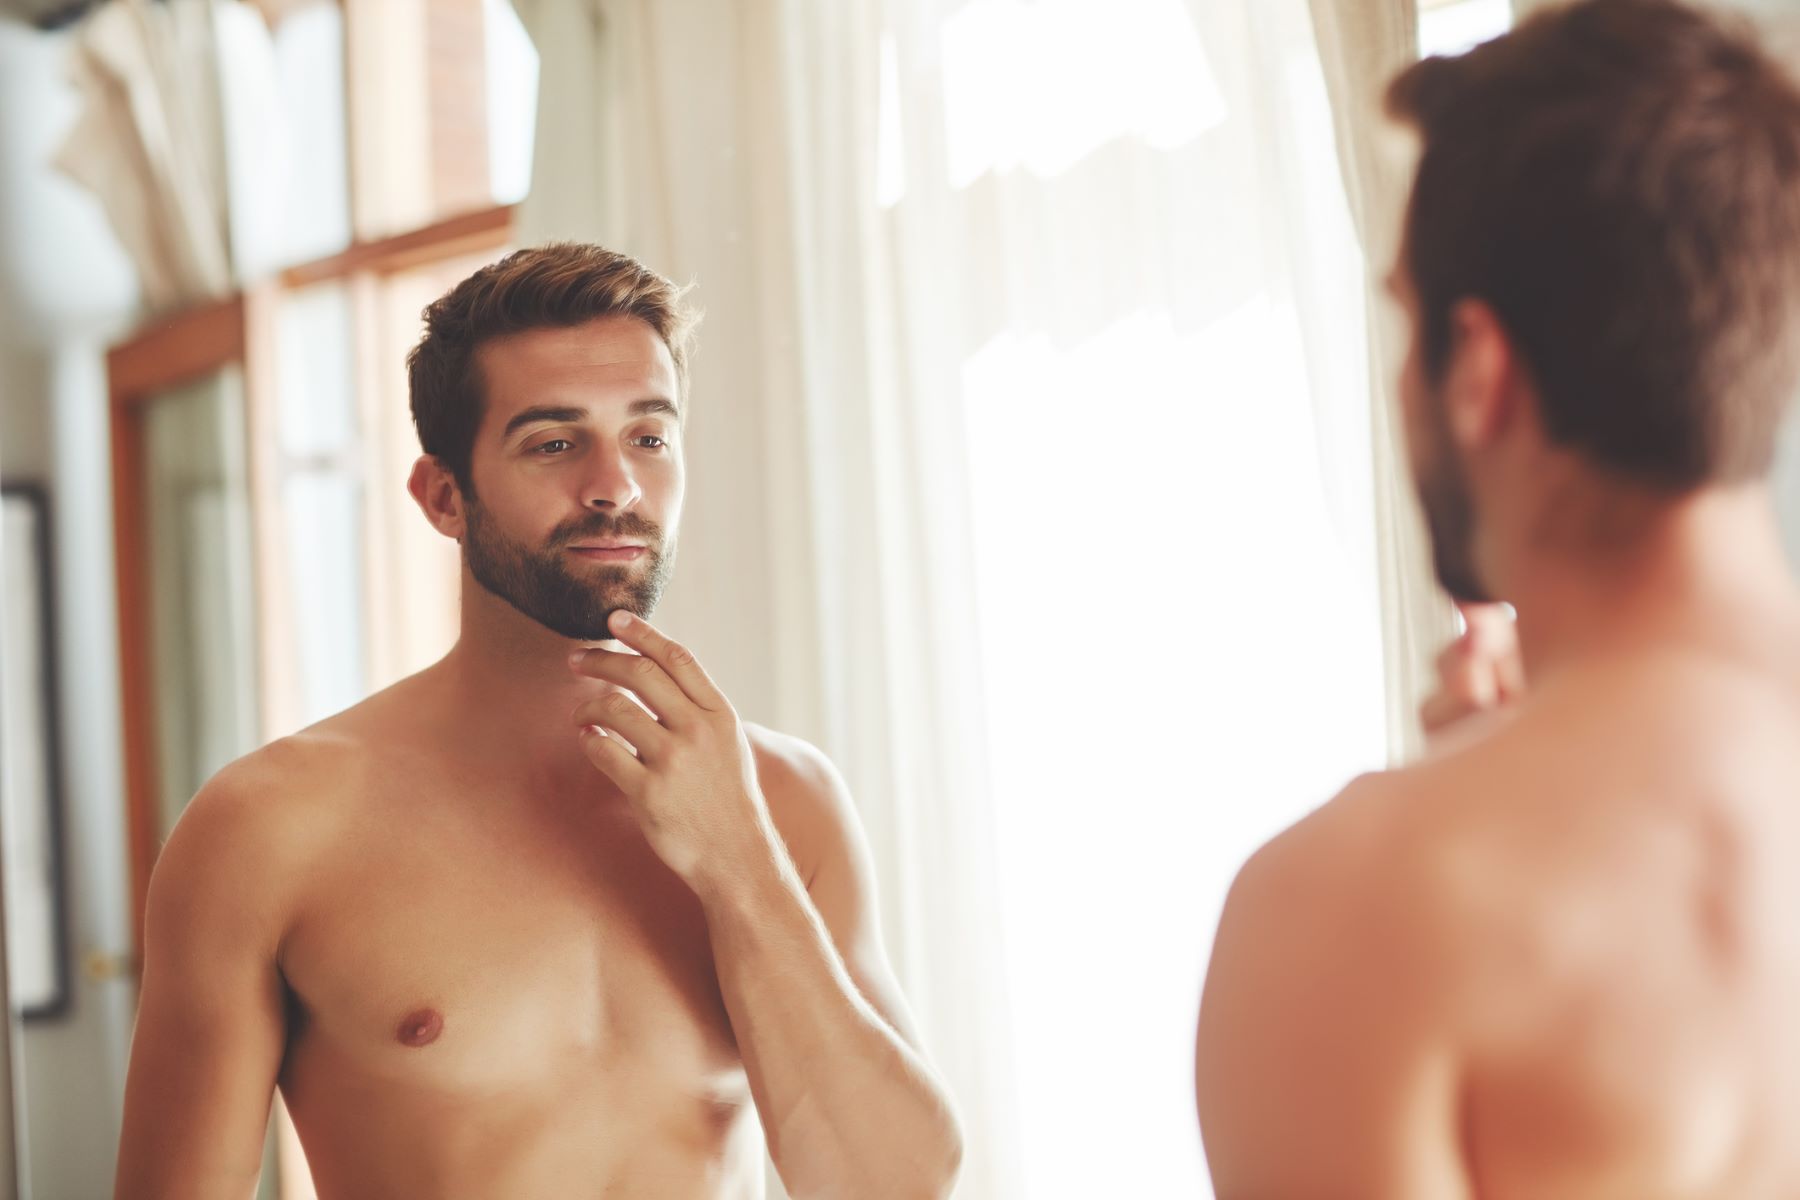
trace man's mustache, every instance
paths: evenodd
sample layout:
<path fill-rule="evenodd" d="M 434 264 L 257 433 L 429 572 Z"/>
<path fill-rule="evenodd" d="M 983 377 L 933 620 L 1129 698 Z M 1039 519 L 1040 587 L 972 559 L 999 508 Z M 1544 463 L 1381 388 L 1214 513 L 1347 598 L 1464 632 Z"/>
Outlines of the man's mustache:
<path fill-rule="evenodd" d="M 549 547 L 555 550 L 584 539 L 632 537 L 643 539 L 651 548 L 660 547 L 662 540 L 662 529 L 658 524 L 636 513 L 626 513 L 615 516 L 602 512 L 595 512 L 557 527 L 548 540 Z"/>

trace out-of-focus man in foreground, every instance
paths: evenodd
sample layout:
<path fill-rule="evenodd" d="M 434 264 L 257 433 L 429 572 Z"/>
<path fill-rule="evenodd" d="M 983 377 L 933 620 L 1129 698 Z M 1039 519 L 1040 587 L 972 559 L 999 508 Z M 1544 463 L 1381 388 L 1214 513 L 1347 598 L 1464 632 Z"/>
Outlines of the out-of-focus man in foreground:
<path fill-rule="evenodd" d="M 1420 62 L 1391 85 L 1389 110 L 1419 131 L 1423 148 L 1390 287 L 1413 327 L 1401 388 L 1412 461 L 1442 583 L 1460 601 L 1514 604 L 1524 668 L 1487 673 L 1480 708 L 1530 679 L 1529 692 L 1442 732 L 1425 762 L 1361 780 L 1254 855 L 1235 882 L 1217 938 L 1197 1034 L 1197 1091 L 1206 1149 L 1220 1197 L 1774 1198 L 1800 1196 L 1800 596 L 1780 547 L 1767 476 L 1780 422 L 1800 377 L 1800 92 L 1746 31 L 1667 0 L 1596 0 L 1545 13 L 1463 58 Z M 1449 675 L 1486 654 L 1479 629 L 1445 661 Z"/>

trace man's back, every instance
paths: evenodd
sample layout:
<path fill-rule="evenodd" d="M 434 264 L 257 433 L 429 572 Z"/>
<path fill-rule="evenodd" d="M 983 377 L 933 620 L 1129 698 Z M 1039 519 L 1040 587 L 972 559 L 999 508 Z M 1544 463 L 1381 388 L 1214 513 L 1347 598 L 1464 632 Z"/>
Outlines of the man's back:
<path fill-rule="evenodd" d="M 1414 809 L 1439 803 L 1438 894 L 1471 940 L 1459 1009 L 1466 1015 L 1462 1135 L 1475 1186 L 1481 1195 L 1780 1196 L 1800 1194 L 1800 1154 L 1791 1135 L 1800 1120 L 1800 1029 L 1800 942 L 1790 925 L 1800 903 L 1800 682 L 1788 635 L 1767 663 L 1673 649 L 1580 668 L 1546 686 L 1505 730 L 1417 771 Z"/>
<path fill-rule="evenodd" d="M 1221 1195 L 1669 1197 L 1783 1197 L 1799 1194 L 1800 1074 L 1800 939 L 1790 925 L 1800 903 L 1800 629 L 1790 616 L 1772 627 L 1700 646 L 1597 657 L 1550 680 L 1512 713 L 1416 767 L 1360 782 L 1258 855 L 1235 890 L 1221 934 L 1200 1033 L 1202 1115 Z M 1256 1144 L 1285 1121 L 1297 1145 L 1292 1174 L 1272 1182 Z M 1333 1187 L 1319 1173 L 1353 1162 Z"/>
<path fill-rule="evenodd" d="M 1463 606 L 1505 601 L 1516 612 L 1521 671 L 1487 678 L 1481 705 L 1526 696 L 1419 765 L 1362 780 L 1250 860 L 1228 899 L 1202 1003 L 1195 1079 L 1207 1150 L 1221 1197 L 1788 1197 L 1800 1195 L 1799 937 L 1788 931 L 1800 904 L 1800 599 L 1781 543 L 1768 475 L 1800 378 L 1800 86 L 1749 26 L 1684 0 L 1573 0 L 1534 11 L 1507 33 L 1455 57 L 1433 56 L 1406 66 L 1386 87 L 1386 111 L 1416 136 L 1417 158 L 1385 284 L 1407 333 L 1394 396 L 1437 584 Z M 1411 672 L 1401 669 L 1389 683 L 1410 699 Z"/>

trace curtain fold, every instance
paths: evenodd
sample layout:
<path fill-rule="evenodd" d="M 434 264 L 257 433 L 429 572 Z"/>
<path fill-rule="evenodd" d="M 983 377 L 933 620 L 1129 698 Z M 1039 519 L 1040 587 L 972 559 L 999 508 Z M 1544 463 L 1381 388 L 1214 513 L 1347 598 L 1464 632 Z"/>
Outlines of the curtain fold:
<path fill-rule="evenodd" d="M 833 758 L 849 781 L 875 853 L 888 948 L 931 1053 L 957 1099 L 970 1147 L 958 1195 L 979 1200 L 1019 1195 L 1010 1181 L 1005 1011 L 992 893 L 991 828 L 967 575 L 970 557 L 965 505 L 959 503 L 959 422 L 944 423 L 949 397 L 930 394 L 904 363 L 904 323 L 874 191 L 880 78 L 878 4 L 865 0 L 823 6 L 772 0 L 725 6 L 693 0 L 515 0 L 541 55 L 541 100 L 533 189 L 522 210 L 520 242 L 576 237 L 623 250 L 693 288 L 707 314 L 693 368 L 688 499 L 676 574 L 658 619 L 697 651 L 745 717 L 811 739 Z"/>
<path fill-rule="evenodd" d="M 58 155 L 57 166 L 95 193 L 136 267 L 147 307 L 156 313 L 224 295 L 232 286 L 216 35 L 211 0 L 112 0 L 84 19 L 71 60 L 71 76 L 82 98 L 83 112 Z"/>
<path fill-rule="evenodd" d="M 1384 296 L 1378 281 L 1395 260 L 1411 173 L 1405 137 L 1383 114 L 1381 100 L 1388 79 L 1417 57 L 1418 23 L 1416 0 L 1308 0 L 1331 104 L 1343 183 L 1363 248 L 1366 266 L 1372 438 L 1390 757 L 1400 763 L 1417 755 L 1423 744 L 1417 709 L 1433 686 L 1435 653 L 1457 632 L 1454 611 L 1433 577 L 1427 536 L 1409 474 L 1396 387 L 1405 352 L 1403 317 Z"/>

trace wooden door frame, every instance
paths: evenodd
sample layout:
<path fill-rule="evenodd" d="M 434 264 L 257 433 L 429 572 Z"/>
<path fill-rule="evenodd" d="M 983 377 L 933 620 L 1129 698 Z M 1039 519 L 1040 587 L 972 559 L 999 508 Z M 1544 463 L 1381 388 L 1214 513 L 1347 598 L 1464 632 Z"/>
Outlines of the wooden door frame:
<path fill-rule="evenodd" d="M 293 688 L 285 658 L 277 653 L 281 631 L 292 627 L 285 580 L 287 565 L 280 534 L 275 421 L 276 320 L 284 294 L 328 281 L 363 287 L 391 274 L 470 254 L 503 249 L 513 236 L 515 208 L 500 206 L 452 217 L 425 228 L 349 247 L 344 252 L 287 269 L 275 280 L 224 299 L 148 323 L 107 354 L 128 863 L 131 876 L 133 971 L 141 970 L 144 924 L 150 877 L 161 848 L 159 763 L 156 743 L 155 682 L 148 547 L 146 419 L 152 403 L 166 391 L 237 365 L 244 374 L 246 460 L 249 468 L 260 741 L 287 731 Z"/>

